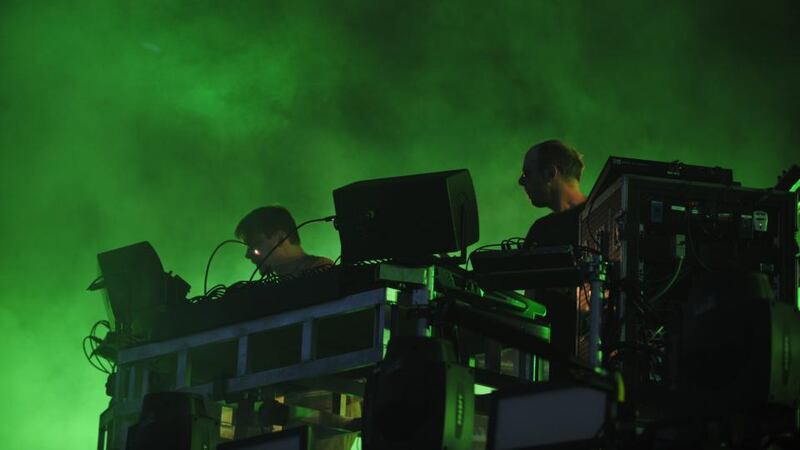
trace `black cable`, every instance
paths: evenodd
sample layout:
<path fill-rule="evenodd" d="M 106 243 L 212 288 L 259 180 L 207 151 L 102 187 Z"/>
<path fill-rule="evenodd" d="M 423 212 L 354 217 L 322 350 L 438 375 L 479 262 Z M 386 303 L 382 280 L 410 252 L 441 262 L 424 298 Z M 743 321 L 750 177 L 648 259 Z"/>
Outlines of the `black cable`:
<path fill-rule="evenodd" d="M 99 320 L 93 325 L 88 336 L 84 337 L 82 344 L 82 349 L 86 358 L 92 366 L 101 371 L 110 375 L 116 367 L 110 360 L 111 368 L 107 368 L 100 358 L 96 353 L 100 343 L 102 343 L 102 340 L 96 336 L 96 331 L 98 326 L 101 325 L 105 326 L 109 331 L 111 330 L 110 323 L 105 320 Z M 86 345 L 87 341 L 90 343 L 91 352 L 87 351 Z M 96 362 L 91 358 L 95 358 L 97 362 Z"/>
<path fill-rule="evenodd" d="M 86 345 L 86 341 L 89 340 L 91 341 L 91 336 L 87 336 L 83 338 L 82 346 L 83 352 L 88 362 L 96 369 L 107 374 L 111 373 L 104 367 L 95 363 L 92 358 L 89 352 L 87 352 Z"/>
<path fill-rule="evenodd" d="M 591 213 L 595 203 L 595 200 L 593 199 L 590 204 L 587 212 L 586 221 L 587 235 L 588 233 L 593 242 L 597 246 L 597 250 L 602 256 L 606 256 L 601 252 L 603 251 L 602 247 L 595 237 L 590 224 Z"/>
<path fill-rule="evenodd" d="M 82 347 L 85 355 L 92 366 L 108 374 L 112 373 L 115 370 L 116 366 L 112 361 L 108 361 L 110 365 L 110 369 L 106 367 L 99 355 L 96 352 L 103 340 L 96 336 L 98 326 L 102 325 L 111 331 L 111 326 L 109 321 L 105 320 L 98 320 L 92 327 L 88 336 L 84 338 Z M 91 348 L 91 352 L 86 352 L 86 343 L 88 339 Z M 92 356 L 96 359 L 96 363 L 92 360 Z"/>
<path fill-rule="evenodd" d="M 252 281 L 256 273 L 260 271 L 261 268 L 274 251 L 288 239 L 292 234 L 287 234 L 276 244 L 270 250 L 259 263 L 251 274 L 248 281 Z M 260 278 L 262 280 L 265 278 L 266 274 L 262 274 Z M 296 233 L 296 230 L 300 227 L 294 229 Z"/>
<path fill-rule="evenodd" d="M 524 246 L 525 238 L 519 237 L 512 237 L 501 241 L 500 245 L 503 250 L 519 250 Z"/>
<path fill-rule="evenodd" d="M 233 239 L 223 241 L 219 244 L 216 247 L 212 252 L 208 260 L 207 265 L 205 270 L 204 281 L 204 296 L 208 293 L 207 285 L 209 272 L 212 260 L 219 249 L 226 244 L 231 243 L 238 243 L 247 246 L 247 244 L 241 241 Z"/>
<path fill-rule="evenodd" d="M 670 290 L 678 279 L 682 272 L 684 257 L 680 257 L 678 260 L 678 263 L 674 273 L 667 285 L 663 288 L 646 302 L 650 307 L 654 304 L 664 295 Z"/>
<path fill-rule="evenodd" d="M 302 223 L 295 227 L 293 231 L 285 236 L 276 244 L 272 248 L 257 265 L 255 269 L 251 275 L 248 281 L 252 281 L 255 275 L 261 268 L 274 251 L 284 243 L 287 239 L 296 234 L 299 229 L 309 224 L 319 222 L 330 222 L 334 220 L 337 216 L 326 216 L 326 217 L 309 220 Z M 267 275 L 265 274 L 261 276 L 261 280 Z"/>
<path fill-rule="evenodd" d="M 107 333 L 112 331 L 111 328 L 110 322 L 106 320 L 101 320 L 96 322 L 92 329 L 91 334 L 92 338 L 90 341 L 92 345 L 92 355 L 94 355 L 97 360 L 98 364 L 105 366 L 102 362 L 99 355 L 96 353 L 99 347 L 103 340 L 96 336 L 97 325 L 102 325 L 107 328 Z M 116 366 L 113 361 L 107 360 L 109 362 L 110 366 L 109 372 L 113 372 L 115 370 Z"/>
<path fill-rule="evenodd" d="M 468 256 L 467 255 L 467 260 L 465 266 L 465 270 L 469 270 L 469 266 L 471 258 L 473 254 L 487 248 L 496 247 L 501 247 L 502 249 L 502 243 L 494 243 L 490 244 L 487 244 L 479 247 L 470 252 Z"/>
<path fill-rule="evenodd" d="M 687 207 L 687 236 L 688 246 L 692 253 L 696 262 L 705 270 L 708 272 L 712 272 L 712 270 L 703 262 L 699 253 L 697 252 L 691 230 L 692 229 L 691 210 Z"/>

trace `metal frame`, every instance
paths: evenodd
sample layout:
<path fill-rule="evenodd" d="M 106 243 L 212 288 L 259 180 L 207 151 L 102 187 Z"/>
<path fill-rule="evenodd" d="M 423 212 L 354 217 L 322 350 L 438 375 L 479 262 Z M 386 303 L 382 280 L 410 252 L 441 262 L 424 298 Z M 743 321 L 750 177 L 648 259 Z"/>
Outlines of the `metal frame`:
<path fill-rule="evenodd" d="M 598 247 L 601 240 L 598 236 L 603 234 L 607 236 L 607 257 L 619 267 L 617 276 L 625 282 L 625 287 L 618 292 L 617 304 L 618 310 L 613 320 L 622 321 L 617 338 L 621 342 L 633 342 L 644 326 L 643 322 L 634 314 L 631 299 L 639 294 L 638 279 L 644 267 L 641 256 L 640 234 L 643 230 L 641 222 L 647 213 L 645 199 L 653 195 L 665 198 L 683 198 L 689 200 L 709 201 L 716 199 L 730 203 L 729 198 L 735 195 L 754 203 L 758 202 L 769 208 L 782 211 L 778 220 L 770 219 L 770 227 L 778 227 L 781 241 L 791 241 L 797 228 L 797 215 L 791 213 L 796 204 L 796 198 L 789 193 L 730 185 L 675 180 L 633 175 L 623 175 L 594 198 L 590 198 L 580 217 L 580 244 L 590 247 Z M 779 301 L 794 305 L 797 303 L 797 266 L 793 251 L 788 245 L 781 248 L 774 263 L 782 268 L 792 267 L 784 273 L 779 273 L 776 292 Z M 638 383 L 645 371 L 634 357 L 623 362 L 623 375 L 627 382 L 628 398 L 636 398 L 644 383 Z"/>
<path fill-rule="evenodd" d="M 169 340 L 125 349 L 119 352 L 116 380 L 111 406 L 101 415 L 97 448 L 104 449 L 107 435 L 110 449 L 121 449 L 125 442 L 127 427 L 137 421 L 143 397 L 149 391 L 147 361 L 153 358 L 176 355 L 175 390 L 197 393 L 211 398 L 220 385 L 212 382 L 192 386 L 190 350 L 213 344 L 236 341 L 236 376 L 224 380 L 224 393 L 237 393 L 296 380 L 306 380 L 371 365 L 382 360 L 384 351 L 383 340 L 390 292 L 390 288 L 382 287 L 316 305 Z M 372 344 L 369 348 L 318 359 L 314 355 L 315 328 L 312 323 L 316 320 L 372 307 L 374 326 Z M 301 355 L 299 363 L 252 373 L 248 369 L 249 336 L 253 334 L 302 323 Z M 412 290 L 411 294 L 419 301 L 428 292 L 427 288 Z"/>

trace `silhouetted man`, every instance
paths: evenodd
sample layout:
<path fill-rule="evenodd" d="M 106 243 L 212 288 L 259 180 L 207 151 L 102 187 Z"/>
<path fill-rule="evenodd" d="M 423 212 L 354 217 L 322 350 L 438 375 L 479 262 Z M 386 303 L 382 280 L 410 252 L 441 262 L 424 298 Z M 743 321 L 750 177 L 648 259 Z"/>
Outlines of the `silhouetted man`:
<path fill-rule="evenodd" d="M 584 168 L 582 156 L 574 149 L 557 140 L 548 140 L 532 146 L 525 155 L 522 172 L 518 182 L 524 189 L 534 207 L 551 209 L 552 213 L 535 221 L 528 231 L 525 242 L 525 247 L 544 246 L 579 245 L 579 217 L 586 200 L 580 189 L 580 178 Z M 576 354 L 576 342 L 578 315 L 578 310 L 574 288 L 528 290 L 526 295 L 544 303 L 548 309 L 548 319 L 551 325 L 551 343 L 556 351 L 567 358 Z M 548 375 L 551 380 L 561 380 L 568 379 L 568 372 L 566 368 L 552 365 Z"/>
<path fill-rule="evenodd" d="M 525 155 L 522 172 L 518 182 L 524 189 L 534 207 L 545 207 L 550 209 L 552 213 L 536 221 L 530 228 L 526 238 L 526 246 L 578 245 L 578 217 L 586 200 L 580 189 L 580 180 L 584 167 L 581 154 L 572 148 L 557 140 L 548 140 L 532 146 Z"/>
<path fill-rule="evenodd" d="M 328 265 L 333 265 L 333 261 L 327 258 L 308 254 L 302 249 L 300 237 L 296 230 L 296 223 L 289 211 L 285 208 L 280 206 L 265 206 L 253 210 L 240 221 L 235 231 L 235 236 L 247 244 L 247 251 L 245 256 L 259 268 L 259 272 L 263 275 L 272 272 L 282 275 L 299 275 L 309 270 Z"/>
<path fill-rule="evenodd" d="M 333 265 L 333 261 L 324 257 L 307 254 L 302 247 L 295 220 L 286 208 L 279 206 L 265 206 L 253 210 L 240 221 L 235 231 L 235 236 L 247 244 L 246 258 L 259 268 L 259 272 L 263 275 L 273 272 L 283 276 L 297 276 L 319 267 Z M 331 412 L 333 403 L 331 392 L 310 389 L 293 392 L 280 401 L 295 406 L 301 406 L 323 411 Z M 341 434 L 316 441 L 315 448 L 321 450 L 350 450 L 355 440 L 355 434 Z M 359 401 L 351 398 L 347 402 L 346 412 L 348 416 L 360 416 L 361 405 Z M 303 422 L 290 417 L 288 425 L 292 426 Z"/>

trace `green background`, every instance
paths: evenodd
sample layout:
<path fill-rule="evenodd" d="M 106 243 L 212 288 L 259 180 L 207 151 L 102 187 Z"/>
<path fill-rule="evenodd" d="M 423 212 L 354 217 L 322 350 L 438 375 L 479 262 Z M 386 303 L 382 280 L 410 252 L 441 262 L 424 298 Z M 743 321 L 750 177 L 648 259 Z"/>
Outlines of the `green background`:
<path fill-rule="evenodd" d="M 231 236 L 239 217 L 259 205 L 278 203 L 290 207 L 299 221 L 333 213 L 331 190 L 360 179 L 466 167 L 472 172 L 479 203 L 483 244 L 522 234 L 543 211 L 534 211 L 516 182 L 524 152 L 531 143 L 550 138 L 564 139 L 586 155 L 585 192 L 611 154 L 730 167 L 745 186 L 771 186 L 781 170 L 798 160 L 799 9 L 792 2 L 672 1 L 518 1 L 514 2 L 398 1 L 105 1 L 34 2 L 5 0 L 0 5 L 0 203 L 1 208 L 0 375 L 0 447 L 11 449 L 87 449 L 95 445 L 97 417 L 105 407 L 104 375 L 89 366 L 80 350 L 81 339 L 104 313 L 99 295 L 84 290 L 97 273 L 96 253 L 146 239 L 154 245 L 167 269 L 178 273 L 200 291 L 206 259 L 216 243 Z M 211 283 L 230 283 L 251 273 L 240 246 L 224 247 L 212 268 Z M 339 250 L 336 231 L 319 223 L 302 232 L 308 251 L 336 258 Z"/>

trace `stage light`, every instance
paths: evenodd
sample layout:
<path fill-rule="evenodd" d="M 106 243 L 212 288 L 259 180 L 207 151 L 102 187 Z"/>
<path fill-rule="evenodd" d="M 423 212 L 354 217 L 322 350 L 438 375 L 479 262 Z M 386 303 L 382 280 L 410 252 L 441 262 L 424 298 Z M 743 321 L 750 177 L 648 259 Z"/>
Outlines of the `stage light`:
<path fill-rule="evenodd" d="M 231 442 L 224 443 L 217 446 L 217 450 L 310 450 L 312 447 L 312 432 L 310 427 L 306 426 L 301 426 L 282 431 L 264 434 L 262 435 Z"/>
<path fill-rule="evenodd" d="M 601 445 L 606 436 L 607 427 L 616 417 L 616 396 L 613 389 L 598 385 L 540 383 L 520 390 L 511 390 L 499 391 L 494 394 L 487 438 L 487 450 L 527 450 L 551 448 L 567 449 L 574 448 L 588 448 L 594 445 Z"/>
<path fill-rule="evenodd" d="M 472 448 L 474 413 L 474 380 L 470 369 L 456 364 L 456 358 L 451 344 L 447 341 L 423 337 L 404 337 L 391 341 L 386 357 L 367 381 L 362 428 L 363 449 L 368 450 L 419 450 L 432 449 L 467 450 Z"/>

